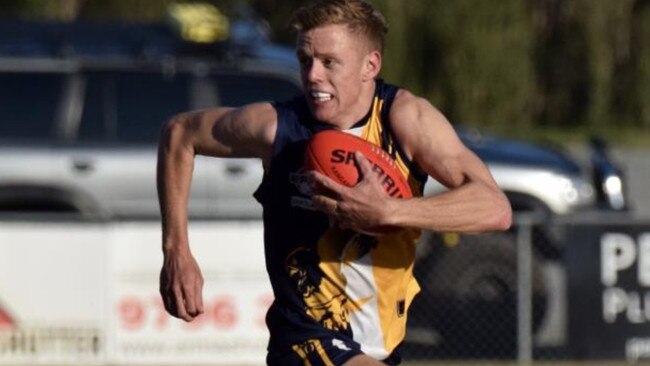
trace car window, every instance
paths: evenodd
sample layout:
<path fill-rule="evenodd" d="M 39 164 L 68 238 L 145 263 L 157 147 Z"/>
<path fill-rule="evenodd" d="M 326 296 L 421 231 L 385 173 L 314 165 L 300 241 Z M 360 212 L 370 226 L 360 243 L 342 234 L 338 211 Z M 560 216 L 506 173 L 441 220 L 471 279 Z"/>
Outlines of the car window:
<path fill-rule="evenodd" d="M 84 106 L 79 133 L 79 141 L 99 141 L 128 143 L 155 142 L 158 138 L 160 126 L 174 114 L 190 109 L 189 94 L 190 77 L 185 74 L 164 75 L 160 73 L 124 72 L 89 73 L 86 77 L 86 92 Z"/>
<path fill-rule="evenodd" d="M 275 76 L 262 74 L 218 74 L 213 77 L 217 87 L 220 104 L 226 106 L 238 107 L 249 103 L 261 101 L 282 101 L 301 93 L 300 88 L 293 82 L 287 79 Z"/>
<path fill-rule="evenodd" d="M 44 139 L 51 138 L 54 134 L 56 116 L 58 111 L 57 107 L 62 90 L 64 78 L 63 74 L 43 73 L 0 73 L 0 138 L 21 139 Z"/>

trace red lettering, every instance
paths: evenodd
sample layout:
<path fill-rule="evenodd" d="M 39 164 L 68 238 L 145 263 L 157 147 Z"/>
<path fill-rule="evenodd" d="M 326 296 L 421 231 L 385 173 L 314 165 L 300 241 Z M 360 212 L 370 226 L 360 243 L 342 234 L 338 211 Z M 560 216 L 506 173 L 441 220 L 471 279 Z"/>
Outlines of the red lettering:
<path fill-rule="evenodd" d="M 352 164 L 350 163 L 355 164 L 354 152 L 350 151 L 347 151 L 347 153 L 345 163 L 347 165 Z"/>
<path fill-rule="evenodd" d="M 389 196 L 390 196 L 394 198 L 403 198 L 403 196 L 400 191 L 399 188 L 400 187 L 394 187 L 396 188 L 389 192 L 388 191 Z"/>
<path fill-rule="evenodd" d="M 145 318 L 145 311 L 143 303 L 138 299 L 134 297 L 126 297 L 121 300 L 118 306 L 118 311 L 120 322 L 123 328 L 130 330 L 135 330 L 139 329 L 143 326 Z"/>
<path fill-rule="evenodd" d="M 238 319 L 236 309 L 231 298 L 229 296 L 225 296 L 215 300 L 212 306 L 211 312 L 212 318 L 212 322 L 216 328 L 223 329 L 228 329 L 233 327 L 236 323 Z"/>
<path fill-rule="evenodd" d="M 10 329 L 14 327 L 14 321 L 4 309 L 0 308 L 0 329 Z"/>
<path fill-rule="evenodd" d="M 336 149 L 332 151 L 331 162 L 334 163 L 340 163 L 344 161 L 345 159 L 345 151 L 340 149 Z"/>
<path fill-rule="evenodd" d="M 229 330 L 237 326 L 241 319 L 236 298 L 225 294 L 219 295 L 205 302 L 204 313 L 190 322 L 172 322 L 172 316 L 168 314 L 159 295 L 149 294 L 145 296 L 125 296 L 118 300 L 116 306 L 116 314 L 118 325 L 122 330 L 137 331 L 148 329 L 158 331 L 163 331 L 173 326 L 189 332 L 194 331 L 199 331 L 208 327 L 221 330 Z M 275 299 L 271 293 L 262 293 L 252 299 L 255 312 L 251 314 L 244 314 L 254 323 L 255 327 L 266 328 L 265 315 Z"/>
<path fill-rule="evenodd" d="M 382 183 L 386 191 L 386 192 L 390 192 L 395 185 L 395 183 L 392 178 L 388 175 L 386 175 L 383 180 Z"/>
<path fill-rule="evenodd" d="M 385 173 L 385 172 L 382 168 L 382 167 L 377 164 L 373 164 L 373 169 L 372 167 L 373 172 L 377 173 L 378 177 L 381 178 Z"/>

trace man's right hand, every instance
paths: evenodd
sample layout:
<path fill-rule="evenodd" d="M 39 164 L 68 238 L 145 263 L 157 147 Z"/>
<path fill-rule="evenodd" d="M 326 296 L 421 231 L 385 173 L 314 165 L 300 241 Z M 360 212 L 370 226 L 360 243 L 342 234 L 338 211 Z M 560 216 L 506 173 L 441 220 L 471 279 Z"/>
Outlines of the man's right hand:
<path fill-rule="evenodd" d="M 165 253 L 164 260 L 160 275 L 160 291 L 165 308 L 172 316 L 180 318 L 186 321 L 191 321 L 204 312 L 202 295 L 203 279 L 201 272 L 197 263 L 191 253 L 183 251 L 174 251 Z"/>

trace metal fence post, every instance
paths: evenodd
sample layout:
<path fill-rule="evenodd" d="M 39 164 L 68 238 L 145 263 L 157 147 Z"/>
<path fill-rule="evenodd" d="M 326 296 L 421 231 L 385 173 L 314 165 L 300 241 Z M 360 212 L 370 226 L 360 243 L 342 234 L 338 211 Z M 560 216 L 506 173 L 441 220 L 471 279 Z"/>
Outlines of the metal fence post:
<path fill-rule="evenodd" d="M 532 360 L 532 338 L 533 334 L 532 325 L 532 226 L 534 222 L 534 215 L 521 214 L 516 217 L 517 231 L 517 328 L 517 359 L 520 364 L 529 364 Z"/>

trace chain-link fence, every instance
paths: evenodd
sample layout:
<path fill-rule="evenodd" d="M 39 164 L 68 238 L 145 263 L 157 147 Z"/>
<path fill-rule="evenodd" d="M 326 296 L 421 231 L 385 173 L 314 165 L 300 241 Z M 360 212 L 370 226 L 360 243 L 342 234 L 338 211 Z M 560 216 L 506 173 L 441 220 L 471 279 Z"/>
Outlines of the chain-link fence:
<path fill-rule="evenodd" d="M 566 276 L 562 261 L 562 249 L 560 244 L 561 228 L 540 217 L 534 216 L 518 216 L 511 232 L 475 235 L 437 234 L 426 233 L 419 248 L 416 273 L 423 290 L 412 305 L 406 342 L 403 347 L 404 358 L 410 360 L 441 359 L 504 359 L 526 361 L 533 359 L 563 358 L 566 344 Z"/>

